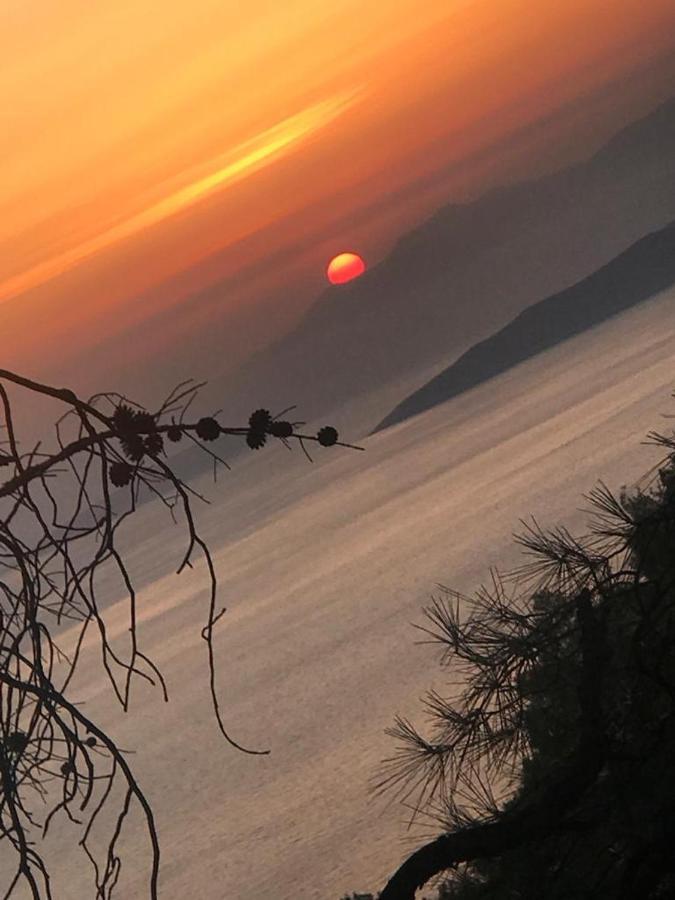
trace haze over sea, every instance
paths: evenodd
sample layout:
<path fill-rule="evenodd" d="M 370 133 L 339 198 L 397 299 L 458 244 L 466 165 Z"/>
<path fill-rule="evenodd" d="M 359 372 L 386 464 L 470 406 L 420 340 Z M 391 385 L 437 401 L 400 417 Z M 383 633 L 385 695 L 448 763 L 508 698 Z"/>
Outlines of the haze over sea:
<path fill-rule="evenodd" d="M 658 451 L 640 444 L 648 430 L 664 426 L 661 414 L 671 412 L 675 347 L 675 292 L 669 291 L 434 409 L 364 440 L 365 452 L 327 451 L 311 466 L 301 454 L 274 449 L 244 458 L 215 485 L 199 484 L 214 502 L 199 511 L 199 523 L 215 554 L 222 600 L 229 608 L 218 627 L 217 648 L 220 696 L 228 728 L 246 746 L 271 749 L 269 757 L 248 757 L 232 751 L 219 739 L 207 699 L 205 653 L 199 634 L 205 616 L 206 582 L 203 567 L 181 577 L 171 574 L 180 555 L 183 533 L 156 504 L 141 508 L 130 558 L 132 569 L 147 576 L 139 601 L 141 641 L 167 676 L 171 703 L 139 686 L 129 716 L 112 705 L 99 666 L 87 656 L 77 690 L 77 698 L 97 709 L 122 746 L 135 749 L 134 767 L 157 813 L 162 849 L 161 894 L 163 900 L 240 898 L 244 900 L 338 900 L 343 892 L 378 888 L 421 831 L 405 832 L 405 810 L 370 798 L 367 785 L 393 747 L 383 733 L 396 712 L 416 716 L 421 693 L 444 684 L 433 649 L 420 644 L 412 625 L 440 582 L 468 593 L 489 577 L 488 567 L 510 568 L 520 557 L 510 538 L 522 518 L 583 528 L 583 495 L 600 477 L 614 488 L 640 476 L 658 459 Z M 89 869 L 77 861 L 71 830 L 65 823 L 52 836 L 55 897 L 90 898 Z M 148 841 L 136 816 L 121 845 L 124 854 L 119 896 L 142 897 L 149 858 Z M 112 634 L 125 628 L 125 607 L 112 605 L 105 614 Z"/>

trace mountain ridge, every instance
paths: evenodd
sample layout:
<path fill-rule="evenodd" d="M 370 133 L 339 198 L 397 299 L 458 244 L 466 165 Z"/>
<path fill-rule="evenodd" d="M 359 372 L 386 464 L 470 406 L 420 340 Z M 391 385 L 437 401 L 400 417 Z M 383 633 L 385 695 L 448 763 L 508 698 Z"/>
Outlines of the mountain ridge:
<path fill-rule="evenodd" d="M 403 400 L 375 427 L 373 433 L 383 430 L 448 400 L 573 337 L 646 300 L 675 283 L 675 220 L 664 228 L 645 236 L 607 264 L 574 285 L 542 300 L 521 312 L 503 328 L 474 345 L 449 366 Z"/>
<path fill-rule="evenodd" d="M 493 190 L 471 203 L 447 205 L 399 240 L 388 257 L 352 283 L 324 291 L 292 331 L 266 348 L 237 371 L 221 378 L 227 396 L 241 400 L 241 411 L 232 404 L 235 414 L 259 403 L 283 406 L 296 402 L 309 418 L 339 407 L 371 389 L 451 359 L 503 325 L 528 306 L 571 285 L 613 258 L 641 237 L 668 224 L 675 217 L 675 97 L 641 119 L 625 127 L 589 159 L 550 175 Z"/>

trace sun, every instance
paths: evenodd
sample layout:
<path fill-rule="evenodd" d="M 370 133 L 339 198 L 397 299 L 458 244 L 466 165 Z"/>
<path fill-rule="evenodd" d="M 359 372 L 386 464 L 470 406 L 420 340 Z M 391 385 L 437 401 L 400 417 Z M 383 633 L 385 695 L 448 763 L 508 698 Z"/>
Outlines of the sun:
<path fill-rule="evenodd" d="M 362 275 L 366 269 L 366 265 L 361 256 L 353 252 L 342 252 L 331 259 L 327 267 L 326 274 L 329 281 L 332 285 L 344 284 Z"/>

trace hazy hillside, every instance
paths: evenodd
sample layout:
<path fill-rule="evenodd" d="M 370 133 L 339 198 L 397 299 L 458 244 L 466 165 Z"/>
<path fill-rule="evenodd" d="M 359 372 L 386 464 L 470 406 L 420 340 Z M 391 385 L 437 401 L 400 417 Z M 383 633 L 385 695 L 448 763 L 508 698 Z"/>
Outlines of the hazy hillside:
<path fill-rule="evenodd" d="M 425 379 L 432 364 L 442 364 L 498 328 L 530 304 L 563 289 L 603 265 L 636 240 L 675 219 L 675 99 L 623 130 L 590 160 L 547 177 L 497 190 L 468 205 L 450 205 L 402 239 L 387 259 L 356 282 L 324 291 L 295 330 L 256 357 L 223 385 L 226 396 L 237 398 L 236 416 L 257 402 L 282 405 L 295 401 L 310 418 L 395 378 L 426 368 Z"/>
<path fill-rule="evenodd" d="M 675 221 L 669 226 L 642 239 L 604 267 L 572 287 L 529 307 L 497 333 L 475 345 L 451 365 L 395 407 L 374 430 L 380 430 L 419 413 L 481 383 L 515 365 L 645 300 L 675 283 Z"/>

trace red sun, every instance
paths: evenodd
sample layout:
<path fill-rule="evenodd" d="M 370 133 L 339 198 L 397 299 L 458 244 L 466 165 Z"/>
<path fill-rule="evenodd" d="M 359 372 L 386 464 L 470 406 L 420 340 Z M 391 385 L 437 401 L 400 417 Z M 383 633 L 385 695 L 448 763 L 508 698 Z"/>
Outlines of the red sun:
<path fill-rule="evenodd" d="M 327 267 L 326 274 L 330 283 L 334 285 L 346 283 L 358 277 L 364 273 L 366 269 L 365 261 L 358 254 L 351 252 L 344 252 L 335 256 L 329 263 Z"/>

